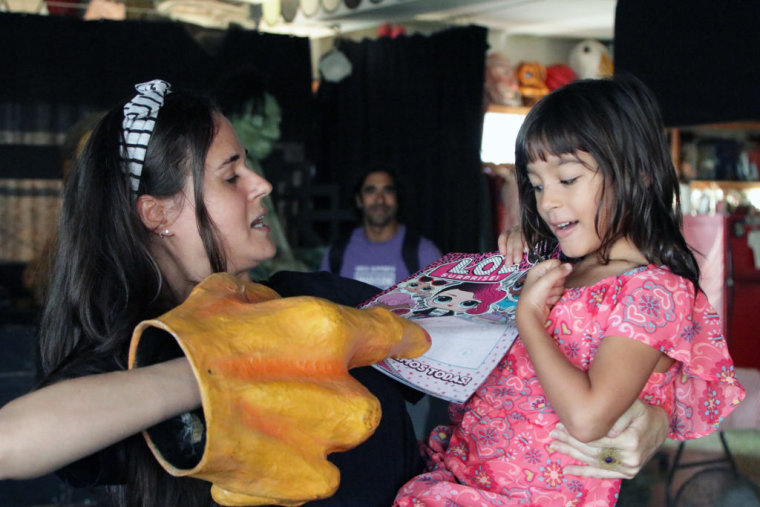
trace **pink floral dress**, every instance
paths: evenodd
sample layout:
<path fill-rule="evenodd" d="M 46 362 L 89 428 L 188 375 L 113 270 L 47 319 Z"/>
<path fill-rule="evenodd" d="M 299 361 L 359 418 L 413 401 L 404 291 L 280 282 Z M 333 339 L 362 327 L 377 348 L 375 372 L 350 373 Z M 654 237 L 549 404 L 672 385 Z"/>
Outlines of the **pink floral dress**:
<path fill-rule="evenodd" d="M 563 467 L 580 462 L 551 450 L 549 433 L 559 420 L 546 399 L 525 348 L 519 338 L 477 392 L 463 405 L 451 405 L 452 426 L 438 426 L 431 434 L 428 445 L 429 471 L 412 479 L 398 493 L 395 506 L 492 506 L 497 505 L 604 506 L 616 504 L 621 480 L 606 480 L 563 475 Z M 549 315 L 548 330 L 569 360 L 582 370 L 587 371 L 604 336 L 626 336 L 657 348 L 676 361 L 667 372 L 652 373 L 640 397 L 645 402 L 663 407 L 671 416 L 670 438 L 682 440 L 704 436 L 716 430 L 720 421 L 744 398 L 744 389 L 736 382 L 733 364 L 722 335 L 720 319 L 701 291 L 695 296 L 692 283 L 664 268 L 649 265 L 609 278 L 588 287 L 567 289 Z"/>

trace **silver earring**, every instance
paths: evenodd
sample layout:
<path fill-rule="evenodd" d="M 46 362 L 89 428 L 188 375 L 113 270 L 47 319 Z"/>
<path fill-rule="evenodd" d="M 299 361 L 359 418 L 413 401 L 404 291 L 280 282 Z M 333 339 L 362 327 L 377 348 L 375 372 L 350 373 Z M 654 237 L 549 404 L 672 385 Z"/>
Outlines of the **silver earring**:
<path fill-rule="evenodd" d="M 170 235 L 170 233 L 169 229 L 164 229 L 164 230 L 159 232 L 159 237 L 162 239 Z"/>

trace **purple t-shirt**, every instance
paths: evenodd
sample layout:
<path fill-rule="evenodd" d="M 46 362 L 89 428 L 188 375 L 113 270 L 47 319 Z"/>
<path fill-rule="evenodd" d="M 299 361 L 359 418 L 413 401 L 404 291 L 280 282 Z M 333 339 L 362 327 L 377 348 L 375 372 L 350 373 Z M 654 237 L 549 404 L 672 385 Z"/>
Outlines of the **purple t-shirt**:
<path fill-rule="evenodd" d="M 373 285 L 381 289 L 385 289 L 402 280 L 411 274 L 407 269 L 402 256 L 402 245 L 407 226 L 401 224 L 393 238 L 383 242 L 370 242 L 367 238 L 362 227 L 355 228 L 345 249 L 340 276 L 357 280 Z M 419 266 L 424 267 L 441 257 L 441 253 L 435 245 L 428 239 L 421 236 L 418 251 Z M 323 258 L 319 270 L 329 271 L 329 248 Z"/>

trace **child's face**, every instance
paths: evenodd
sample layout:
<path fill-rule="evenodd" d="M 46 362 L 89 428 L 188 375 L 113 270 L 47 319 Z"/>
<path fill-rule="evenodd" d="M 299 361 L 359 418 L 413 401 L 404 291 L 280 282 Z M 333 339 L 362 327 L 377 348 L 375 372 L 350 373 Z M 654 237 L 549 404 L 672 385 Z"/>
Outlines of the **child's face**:
<path fill-rule="evenodd" d="M 527 165 L 529 179 L 534 189 L 538 212 L 559 242 L 563 252 L 570 257 L 579 258 L 599 249 L 602 240 L 596 230 L 596 215 L 601 196 L 603 178 L 593 157 L 585 152 L 579 151 L 574 154 L 549 155 L 546 161 L 538 160 Z"/>
<path fill-rule="evenodd" d="M 427 304 L 432 307 L 461 312 L 465 312 L 470 309 L 478 306 L 482 302 L 475 298 L 473 292 L 465 291 L 458 289 L 451 289 L 440 293 L 432 298 Z"/>

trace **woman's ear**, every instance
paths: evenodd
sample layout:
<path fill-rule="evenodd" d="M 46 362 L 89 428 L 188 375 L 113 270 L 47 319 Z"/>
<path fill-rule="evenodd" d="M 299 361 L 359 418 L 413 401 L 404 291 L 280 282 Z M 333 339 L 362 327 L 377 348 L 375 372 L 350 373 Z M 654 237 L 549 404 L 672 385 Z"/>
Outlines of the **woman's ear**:
<path fill-rule="evenodd" d="M 154 232 L 166 228 L 167 224 L 167 202 L 150 195 L 144 194 L 138 197 L 136 205 L 138 214 L 146 228 Z"/>

